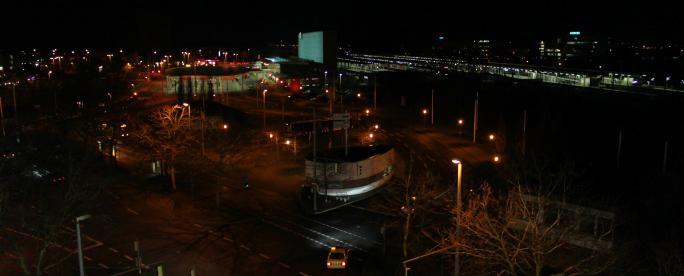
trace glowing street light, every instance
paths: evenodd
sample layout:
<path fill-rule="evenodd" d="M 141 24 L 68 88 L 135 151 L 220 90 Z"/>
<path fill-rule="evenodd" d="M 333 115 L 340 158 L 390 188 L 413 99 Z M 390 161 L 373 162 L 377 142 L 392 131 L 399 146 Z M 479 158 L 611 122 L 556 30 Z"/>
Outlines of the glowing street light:
<path fill-rule="evenodd" d="M 368 109 L 367 110 L 366 108 L 365 113 L 367 117 L 370 113 L 370 110 Z"/>
<path fill-rule="evenodd" d="M 495 139 L 495 135 L 493 134 L 489 134 L 489 136 L 488 137 L 490 141 L 493 141 Z"/>
<path fill-rule="evenodd" d="M 223 124 L 223 129 L 226 130 L 228 129 L 228 124 Z"/>
<path fill-rule="evenodd" d="M 425 108 L 421 110 L 423 111 L 421 112 L 423 116 L 424 128 L 426 128 L 426 121 L 428 113 L 428 110 Z"/>
<path fill-rule="evenodd" d="M 452 163 L 457 166 L 457 204 L 456 209 L 457 207 L 456 226 L 456 238 L 460 240 L 460 229 L 461 219 L 462 203 L 461 190 L 462 184 L 461 186 L 462 180 L 462 162 L 458 159 L 452 159 Z M 454 255 L 455 271 L 456 275 L 458 275 L 460 271 L 460 267 L 459 252 L 457 247 L 455 257 Z"/>
<path fill-rule="evenodd" d="M 493 158 L 493 162 L 495 163 L 499 163 L 500 161 L 500 157 L 497 155 L 496 154 Z"/>
<path fill-rule="evenodd" d="M 458 121 L 458 125 L 461 126 L 462 126 L 464 122 L 463 119 L 459 119 Z"/>

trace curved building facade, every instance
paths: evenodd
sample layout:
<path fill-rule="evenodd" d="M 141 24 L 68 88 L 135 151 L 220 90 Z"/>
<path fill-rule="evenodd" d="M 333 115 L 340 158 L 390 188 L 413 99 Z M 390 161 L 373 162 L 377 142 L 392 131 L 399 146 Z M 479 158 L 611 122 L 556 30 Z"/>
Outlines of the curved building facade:
<path fill-rule="evenodd" d="M 350 147 L 347 155 L 345 157 L 344 148 L 339 148 L 321 152 L 317 156 L 315 164 L 312 155 L 307 156 L 305 163 L 305 175 L 307 183 L 316 183 L 318 187 L 318 194 L 327 196 L 340 197 L 355 196 L 364 194 L 383 186 L 393 176 L 394 149 L 388 145 L 379 145 L 375 146 L 368 146 Z"/>
<path fill-rule="evenodd" d="M 203 94 L 212 95 L 217 95 L 235 92 L 240 92 L 256 88 L 257 84 L 263 79 L 267 78 L 269 72 L 258 70 L 251 70 L 240 68 L 201 67 L 197 68 L 176 68 L 168 69 L 165 73 L 166 76 L 164 86 L 164 90 L 166 94 L 183 96 L 184 95 L 199 95 Z"/>

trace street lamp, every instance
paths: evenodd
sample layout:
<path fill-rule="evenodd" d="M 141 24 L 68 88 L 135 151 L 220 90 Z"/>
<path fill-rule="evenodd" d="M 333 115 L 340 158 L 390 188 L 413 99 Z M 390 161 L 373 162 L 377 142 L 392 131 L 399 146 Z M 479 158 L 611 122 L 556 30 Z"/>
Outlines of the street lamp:
<path fill-rule="evenodd" d="M 428 110 L 424 108 L 422 111 L 424 126 L 425 129 L 426 127 L 426 121 L 428 113 Z"/>
<path fill-rule="evenodd" d="M 456 209 L 457 207 L 456 226 L 456 239 L 460 241 L 460 229 L 461 217 L 462 205 L 461 192 L 462 184 L 461 186 L 462 180 L 462 162 L 458 159 L 452 159 L 452 163 L 457 166 L 457 204 Z M 460 275 L 460 268 L 459 251 L 456 247 L 456 253 L 454 259 L 455 264 L 454 267 L 454 275 Z"/>
<path fill-rule="evenodd" d="M 262 95 L 263 101 L 263 107 L 262 105 L 263 113 L 263 126 L 265 129 L 266 119 L 265 115 L 266 105 L 266 94 L 268 91 L 269 90 L 265 89 L 263 91 L 263 97 Z"/>
<path fill-rule="evenodd" d="M 464 120 L 462 119 L 458 119 L 457 124 L 458 122 L 459 130 L 459 135 L 463 134 L 462 133 L 462 130 L 464 122 Z"/>
<path fill-rule="evenodd" d="M 190 106 L 189 104 L 184 102 L 185 103 L 182 103 L 183 106 L 188 108 L 188 116 L 190 121 L 192 121 L 191 118 L 191 111 Z"/>
<path fill-rule="evenodd" d="M 79 262 L 79 266 L 80 276 L 84 276 L 85 275 L 84 270 L 83 257 L 82 246 L 80 228 L 80 222 L 86 220 L 91 217 L 89 214 L 85 214 L 87 215 L 83 215 L 76 218 L 76 228 L 77 242 L 78 250 Z"/>
<path fill-rule="evenodd" d="M 500 161 L 500 157 L 497 155 L 496 154 L 493 158 L 493 162 L 495 163 L 499 163 Z"/>
<path fill-rule="evenodd" d="M 488 138 L 489 138 L 490 141 L 494 141 L 495 137 L 495 135 L 493 134 L 489 134 Z"/>

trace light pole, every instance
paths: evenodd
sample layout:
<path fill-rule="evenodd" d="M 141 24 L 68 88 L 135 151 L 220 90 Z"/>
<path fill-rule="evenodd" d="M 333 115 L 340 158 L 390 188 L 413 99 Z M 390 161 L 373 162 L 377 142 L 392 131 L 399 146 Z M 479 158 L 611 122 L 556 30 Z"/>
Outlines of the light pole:
<path fill-rule="evenodd" d="M 16 92 L 16 88 L 15 90 L 17 83 L 18 85 L 18 81 L 16 82 L 12 82 L 12 89 L 13 103 L 14 107 L 15 117 L 18 121 L 18 112 L 17 105 Z"/>
<path fill-rule="evenodd" d="M 190 123 L 192 123 L 191 114 L 191 108 L 189 104 L 187 103 L 182 103 L 183 106 L 188 108 L 188 115 Z"/>
<path fill-rule="evenodd" d="M 91 216 L 88 214 L 84 215 L 83 215 L 76 218 L 76 226 L 77 244 L 78 248 L 79 266 L 80 276 L 84 276 L 85 275 L 84 270 L 83 257 L 82 246 L 80 228 L 80 222 L 88 219 Z"/>
<path fill-rule="evenodd" d="M 432 108 L 431 117 L 431 125 L 434 125 L 434 115 L 435 111 L 434 104 L 434 89 L 432 89 L 431 92 L 431 110 Z"/>
<path fill-rule="evenodd" d="M 456 226 L 456 239 L 460 241 L 460 229 L 462 206 L 461 198 L 462 168 L 462 162 L 457 159 L 452 159 L 452 163 L 457 166 L 457 202 L 456 206 L 457 210 L 457 214 L 456 219 L 457 219 Z M 454 259 L 455 264 L 454 265 L 454 275 L 457 276 L 460 274 L 460 268 L 459 251 L 456 247 L 456 253 Z"/>
<path fill-rule="evenodd" d="M 476 97 L 474 105 L 474 112 L 473 131 L 473 143 L 476 143 L 477 131 L 478 122 L 478 118 L 479 98 L 479 92 L 477 92 L 476 95 Z"/>
<path fill-rule="evenodd" d="M 424 129 L 426 128 L 426 121 L 428 113 L 428 110 L 427 109 L 423 109 L 422 112 L 423 117 Z"/>
<path fill-rule="evenodd" d="M 374 110 L 377 114 L 377 77 L 375 73 L 374 75 L 374 89 L 373 96 L 374 106 Z"/>
<path fill-rule="evenodd" d="M 5 130 L 4 113 L 2 99 L 2 97 L 0 97 L 0 122 L 2 125 L 2 130 L 3 138 L 6 135 Z"/>
<path fill-rule="evenodd" d="M 266 110 L 266 93 L 269 92 L 265 89 L 263 92 L 263 107 L 262 105 L 263 113 L 263 126 L 265 130 L 266 118 L 265 112 Z"/>

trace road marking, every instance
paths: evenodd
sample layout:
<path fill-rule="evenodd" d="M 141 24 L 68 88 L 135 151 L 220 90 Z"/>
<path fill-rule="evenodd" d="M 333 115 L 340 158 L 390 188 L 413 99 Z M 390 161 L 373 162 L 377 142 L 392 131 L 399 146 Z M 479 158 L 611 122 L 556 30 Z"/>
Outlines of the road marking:
<path fill-rule="evenodd" d="M 139 215 L 139 213 L 129 208 L 126 208 L 127 211 L 136 215 Z"/>
<path fill-rule="evenodd" d="M 123 258 L 129 259 L 127 260 L 133 261 L 133 258 L 130 256 L 126 254 L 122 255 L 125 257 Z"/>
<path fill-rule="evenodd" d="M 108 249 L 113 252 L 118 253 L 119 253 L 119 251 L 113 248 L 109 247 Z"/>
<path fill-rule="evenodd" d="M 109 267 L 101 263 L 98 263 L 98 267 L 99 266 L 105 269 L 109 269 Z"/>
<path fill-rule="evenodd" d="M 202 228 L 202 226 L 198 224 L 195 223 L 195 224 L 192 225 L 198 228 Z"/>
<path fill-rule="evenodd" d="M 262 253 L 259 253 L 259 257 L 260 256 L 265 259 L 267 260 L 271 258 L 269 256 Z"/>
<path fill-rule="evenodd" d="M 89 257 L 85 255 L 84 254 L 83 258 L 88 261 L 92 261 L 92 258 Z"/>
<path fill-rule="evenodd" d="M 241 243 L 240 248 L 242 248 L 248 251 L 251 251 L 251 249 L 243 244 L 242 245 Z"/>
<path fill-rule="evenodd" d="M 272 225 L 285 231 L 292 233 L 310 241 L 320 245 L 327 248 L 331 247 L 332 246 L 305 235 L 286 227 L 272 222 L 264 219 L 262 219 L 262 221 Z"/>
<path fill-rule="evenodd" d="M 224 240 L 231 242 L 233 242 L 233 240 L 227 237 L 223 237 Z"/>
<path fill-rule="evenodd" d="M 314 233 L 324 237 L 337 243 L 340 243 L 358 250 L 363 252 L 367 252 L 364 249 L 357 247 L 350 243 L 341 240 L 311 228 L 286 220 L 282 220 L 286 223 L 297 226 L 305 230 L 307 230 Z"/>
<path fill-rule="evenodd" d="M 327 224 L 319 221 L 301 216 L 299 216 L 305 219 L 319 224 L 336 230 L 347 234 L 355 237 L 369 241 L 370 241 L 376 244 L 381 245 L 381 243 L 356 234 Z"/>
<path fill-rule="evenodd" d="M 402 142 L 403 146 L 407 148 L 408 150 L 410 148 L 408 144 L 404 142 L 403 143 Z"/>
<path fill-rule="evenodd" d="M 299 272 L 300 275 L 304 276 L 308 276 L 310 275 L 303 272 Z"/>
<path fill-rule="evenodd" d="M 278 262 L 279 265 L 287 269 L 290 269 L 290 266 L 284 263 L 280 262 Z"/>

